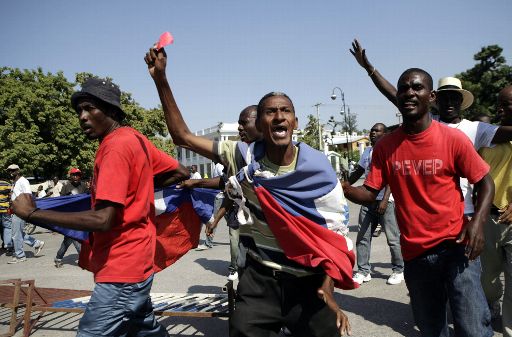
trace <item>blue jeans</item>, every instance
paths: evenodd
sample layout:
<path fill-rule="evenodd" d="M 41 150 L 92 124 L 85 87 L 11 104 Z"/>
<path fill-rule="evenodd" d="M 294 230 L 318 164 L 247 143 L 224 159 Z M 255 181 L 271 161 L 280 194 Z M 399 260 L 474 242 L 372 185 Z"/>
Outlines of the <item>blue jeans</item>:
<path fill-rule="evenodd" d="M 482 337 L 493 336 L 490 312 L 480 283 L 481 267 L 479 258 L 471 262 L 464 254 L 465 247 L 450 240 L 442 243 L 420 256 L 405 262 L 404 276 L 407 287 L 409 291 L 414 319 L 423 337 L 446 337 L 450 336 L 447 321 L 447 302 L 449 301 L 452 314 L 456 337 Z"/>
<path fill-rule="evenodd" d="M 11 215 L 7 213 L 2 213 L 1 215 L 1 219 L 3 234 L 3 240 L 5 248 L 10 249 L 14 248 L 13 247 L 12 232 L 11 228 L 12 228 L 11 222 L 12 224 L 12 215 Z"/>
<path fill-rule="evenodd" d="M 56 259 L 62 260 L 67 250 L 71 244 L 73 244 L 78 254 L 80 254 L 81 246 L 80 242 L 77 241 L 67 236 L 64 236 L 63 240 L 59 249 L 56 255 Z"/>
<path fill-rule="evenodd" d="M 37 240 L 24 232 L 24 226 L 26 222 L 22 219 L 15 215 L 12 215 L 12 223 L 11 221 L 12 229 L 12 237 L 14 249 L 14 256 L 17 258 L 21 258 L 25 257 L 25 253 L 23 247 L 23 242 L 34 248 L 38 248 L 42 241 Z"/>
<path fill-rule="evenodd" d="M 400 241 L 400 232 L 396 220 L 394 202 L 389 202 L 384 214 L 380 215 L 377 211 L 380 201 L 376 201 L 367 206 L 361 206 L 359 216 L 358 233 L 356 241 L 356 249 L 358 270 L 362 275 L 367 275 L 371 272 L 370 258 L 372 234 L 378 223 L 380 223 L 386 235 L 388 245 L 390 249 L 391 256 L 392 270 L 398 273 L 403 272 L 404 264 L 401 252 Z"/>
<path fill-rule="evenodd" d="M 165 328 L 157 322 L 153 312 L 153 308 L 150 296 L 150 292 L 153 280 L 153 275 L 144 281 L 137 283 L 96 283 L 94 290 L 78 328 L 77 337 L 124 336 L 138 336 L 142 337 L 157 336 L 169 336 Z"/>

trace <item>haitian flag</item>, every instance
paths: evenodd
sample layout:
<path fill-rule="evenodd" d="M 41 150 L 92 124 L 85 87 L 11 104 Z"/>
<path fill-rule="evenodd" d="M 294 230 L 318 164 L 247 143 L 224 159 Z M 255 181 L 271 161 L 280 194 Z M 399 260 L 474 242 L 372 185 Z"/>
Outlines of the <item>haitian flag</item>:
<path fill-rule="evenodd" d="M 253 152 L 251 163 L 237 174 L 237 181 L 245 179 L 251 181 L 269 227 L 276 238 L 288 259 L 307 267 L 321 267 L 334 281 L 336 287 L 344 289 L 353 289 L 359 286 L 352 279 L 355 258 L 352 241 L 348 237 L 348 223 L 349 217 L 348 206 L 340 183 L 326 156 L 303 143 L 297 143 L 298 151 L 297 161 L 295 170 L 278 176 L 273 176 L 262 170 L 258 162 L 264 155 L 265 151 L 263 142 L 252 143 L 250 147 L 244 143 L 238 142 L 238 150 L 242 153 Z"/>
<path fill-rule="evenodd" d="M 219 192 L 218 190 L 204 189 L 200 188 L 194 189 L 177 189 L 174 185 L 163 189 L 155 190 L 155 217 L 154 222 L 156 226 L 157 237 L 155 257 L 155 272 L 161 271 L 176 261 L 192 248 L 196 247 L 198 243 L 202 224 L 207 222 L 213 217 L 213 208 L 215 197 Z M 78 194 L 76 195 L 50 198 L 36 199 L 36 205 L 41 209 L 65 212 L 74 212 L 90 210 L 91 206 L 91 196 L 87 194 Z M 79 241 L 86 241 L 89 237 L 89 232 L 74 230 L 58 226 L 33 223 L 39 226 L 55 231 Z"/>

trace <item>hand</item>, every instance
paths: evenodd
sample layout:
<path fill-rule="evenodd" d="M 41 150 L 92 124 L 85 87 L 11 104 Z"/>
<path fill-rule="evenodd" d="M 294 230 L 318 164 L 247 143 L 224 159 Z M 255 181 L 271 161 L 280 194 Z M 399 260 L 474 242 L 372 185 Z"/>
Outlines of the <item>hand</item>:
<path fill-rule="evenodd" d="M 348 317 L 346 315 L 339 307 L 336 302 L 333 295 L 334 289 L 334 282 L 330 276 L 326 275 L 324 281 L 321 286 L 317 291 L 318 297 L 323 300 L 332 311 L 336 313 L 336 323 L 340 333 L 343 337 L 347 332 L 347 335 L 351 335 L 351 329 Z"/>
<path fill-rule="evenodd" d="M 512 203 L 511 203 L 508 205 L 509 206 L 504 208 L 499 211 L 501 214 L 499 218 L 498 217 L 498 222 L 505 224 L 512 224 Z"/>
<path fill-rule="evenodd" d="M 216 228 L 218 223 L 214 221 L 215 222 L 208 222 L 205 227 L 205 233 L 208 237 L 212 237 L 213 239 L 215 228 Z"/>
<path fill-rule="evenodd" d="M 363 49 L 357 39 L 353 39 L 355 40 L 352 43 L 352 49 L 350 49 L 351 54 L 354 56 L 359 65 L 365 69 L 368 73 L 373 69 L 375 68 L 371 65 L 366 56 L 365 49 Z"/>
<path fill-rule="evenodd" d="M 32 194 L 27 193 L 23 193 L 18 196 L 11 204 L 11 208 L 14 214 L 15 214 L 19 217 L 25 220 L 28 216 L 36 207 Z"/>
<path fill-rule="evenodd" d="M 465 255 L 471 260 L 476 259 L 481 253 L 483 249 L 484 243 L 483 221 L 476 217 L 473 217 L 464 227 L 458 237 L 456 243 L 462 243 L 466 240 L 466 250 Z"/>
<path fill-rule="evenodd" d="M 199 181 L 197 180 L 199 179 L 189 179 L 181 182 L 175 187 L 178 188 L 184 188 L 193 189 L 195 186 L 195 182 Z"/>
<path fill-rule="evenodd" d="M 154 80 L 159 79 L 157 78 L 165 77 L 165 70 L 166 66 L 167 58 L 164 48 L 157 50 L 152 46 L 146 54 L 144 58 L 145 61 L 148 66 L 149 73 Z"/>
<path fill-rule="evenodd" d="M 381 200 L 378 206 L 377 211 L 380 215 L 384 215 L 388 205 L 388 201 L 384 199 L 382 200 Z"/>

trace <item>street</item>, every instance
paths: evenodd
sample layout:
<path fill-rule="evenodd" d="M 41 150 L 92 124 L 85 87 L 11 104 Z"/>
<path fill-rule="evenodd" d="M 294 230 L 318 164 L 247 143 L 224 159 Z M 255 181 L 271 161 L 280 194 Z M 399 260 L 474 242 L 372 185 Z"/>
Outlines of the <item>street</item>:
<path fill-rule="evenodd" d="M 391 273 L 390 256 L 385 234 L 373 239 L 371 259 L 372 267 L 372 281 L 364 284 L 358 289 L 350 291 L 337 291 L 336 297 L 339 304 L 349 317 L 352 328 L 352 336 L 361 337 L 377 336 L 381 337 L 402 336 L 413 337 L 420 336 L 414 325 L 405 283 L 392 286 L 385 283 Z M 152 292 L 163 292 L 219 293 L 226 280 L 229 257 L 229 243 L 227 227 L 223 221 L 217 230 L 213 248 L 205 251 L 190 251 L 176 263 L 155 276 Z M 2 253 L 0 257 L 1 279 L 13 278 L 35 279 L 37 287 L 47 287 L 92 290 L 94 285 L 92 275 L 76 266 L 77 253 L 71 245 L 63 261 L 65 266 L 58 269 L 54 267 L 53 260 L 63 237 L 38 227 L 34 235 L 38 239 L 45 240 L 45 245 L 41 256 L 34 257 L 32 248 L 25 245 L 28 261 L 12 265 L 6 263 L 11 259 Z M 171 336 L 200 336 L 223 337 L 228 336 L 228 321 L 222 318 L 194 318 L 168 317 L 160 320 L 167 328 Z M 62 337 L 75 336 L 80 314 L 48 313 L 39 322 L 33 332 L 34 337 L 53 336 Z M 351 232 L 350 236 L 355 245 L 359 206 L 350 203 Z M 7 308 L 0 308 L 0 334 L 7 331 L 10 316 Z M 499 329 L 500 323 L 494 323 L 495 331 Z M 18 330 L 16 336 L 22 336 L 22 331 Z M 497 331 L 495 336 L 503 336 Z"/>

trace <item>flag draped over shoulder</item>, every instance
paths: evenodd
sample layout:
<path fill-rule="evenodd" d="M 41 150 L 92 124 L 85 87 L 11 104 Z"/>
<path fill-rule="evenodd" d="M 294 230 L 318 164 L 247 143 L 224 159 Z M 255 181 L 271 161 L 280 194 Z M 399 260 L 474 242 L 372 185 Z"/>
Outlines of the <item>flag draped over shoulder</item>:
<path fill-rule="evenodd" d="M 238 174 L 238 180 L 246 178 L 253 181 L 253 186 L 262 210 L 269 226 L 284 252 L 289 259 L 307 267 L 321 267 L 334 281 L 336 287 L 344 289 L 352 289 L 358 286 L 352 279 L 352 272 L 355 261 L 352 242 L 348 236 L 348 222 L 349 218 L 348 205 L 337 177 L 325 155 L 303 143 L 298 143 L 298 156 L 295 170 L 282 175 L 269 177 L 261 170 L 258 160 L 264 156 L 264 143 L 258 142 L 253 145 L 252 152 L 252 160 L 245 170 L 241 170 Z M 242 154 L 247 152 L 247 145 L 239 142 L 239 150 Z"/>
<path fill-rule="evenodd" d="M 176 189 L 174 185 L 163 189 L 155 190 L 155 217 L 154 221 L 156 226 L 157 238 L 155 256 L 155 272 L 161 271 L 176 261 L 192 248 L 196 247 L 198 243 L 201 229 L 201 223 L 205 223 L 212 219 L 214 200 L 219 191 L 207 189 Z M 78 194 L 78 195 L 49 198 L 37 199 L 35 204 L 41 209 L 68 212 L 91 210 L 91 198 L 89 194 Z M 75 230 L 53 225 L 34 223 L 39 226 L 55 231 L 80 241 L 88 241 L 89 232 Z"/>

